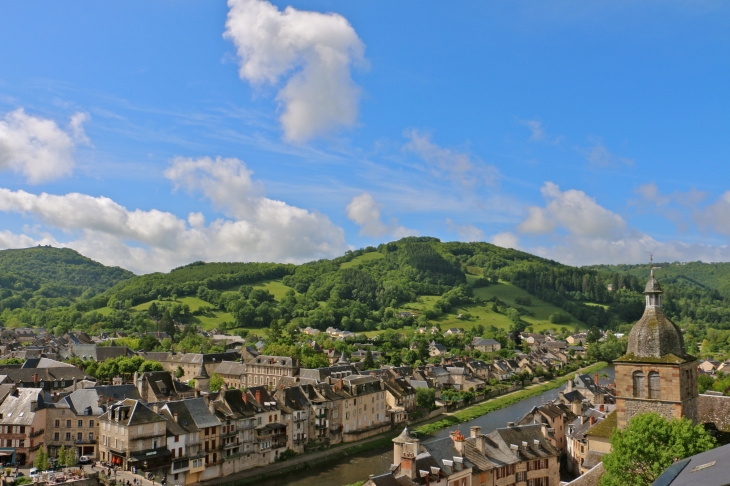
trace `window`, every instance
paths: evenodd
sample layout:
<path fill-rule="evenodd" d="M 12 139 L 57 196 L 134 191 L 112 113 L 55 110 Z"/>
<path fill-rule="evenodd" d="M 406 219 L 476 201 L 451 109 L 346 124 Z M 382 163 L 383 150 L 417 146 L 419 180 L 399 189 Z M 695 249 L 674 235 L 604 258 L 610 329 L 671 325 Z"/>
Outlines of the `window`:
<path fill-rule="evenodd" d="M 639 371 L 635 371 L 633 374 L 633 382 L 634 390 L 633 396 L 640 398 L 645 398 L 645 376 L 643 372 Z"/>
<path fill-rule="evenodd" d="M 71 440 L 71 434 L 72 433 L 68 432 L 66 434 L 66 440 L 69 441 Z"/>
<path fill-rule="evenodd" d="M 655 371 L 649 372 L 649 398 L 654 399 L 661 399 L 660 385 L 660 381 L 661 382 L 659 373 Z"/>
<path fill-rule="evenodd" d="M 60 433 L 56 432 L 54 434 L 54 440 L 57 441 L 59 440 L 59 434 Z"/>
<path fill-rule="evenodd" d="M 94 420 L 89 420 L 89 427 L 93 428 L 94 426 Z"/>
<path fill-rule="evenodd" d="M 80 432 L 78 432 L 77 435 L 77 439 L 78 441 L 82 441 L 83 439 L 83 434 Z"/>
<path fill-rule="evenodd" d="M 73 425 L 71 425 L 72 421 L 71 420 L 67 420 L 66 423 L 66 427 L 69 428 Z"/>
<path fill-rule="evenodd" d="M 94 440 L 94 434 L 93 432 L 89 432 L 88 435 L 90 443 L 91 442 L 95 441 Z"/>
<path fill-rule="evenodd" d="M 55 420 L 54 425 L 56 427 L 60 427 L 60 420 Z"/>
<path fill-rule="evenodd" d="M 83 427 L 83 420 L 78 420 L 78 427 Z"/>

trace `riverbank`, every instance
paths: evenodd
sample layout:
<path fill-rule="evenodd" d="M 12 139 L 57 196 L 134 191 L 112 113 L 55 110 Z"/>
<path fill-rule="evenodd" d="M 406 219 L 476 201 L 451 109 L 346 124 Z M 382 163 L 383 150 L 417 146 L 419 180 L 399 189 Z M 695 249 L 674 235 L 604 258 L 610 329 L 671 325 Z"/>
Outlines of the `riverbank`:
<path fill-rule="evenodd" d="M 449 414 L 443 418 L 416 428 L 414 431 L 420 434 L 430 434 L 441 429 L 472 420 L 484 414 L 498 410 L 530 397 L 539 395 L 549 390 L 557 388 L 564 384 L 577 374 L 590 374 L 609 365 L 605 362 L 598 362 L 594 364 L 577 370 L 564 376 L 539 385 L 532 385 L 526 388 L 480 403 L 468 408 Z"/>

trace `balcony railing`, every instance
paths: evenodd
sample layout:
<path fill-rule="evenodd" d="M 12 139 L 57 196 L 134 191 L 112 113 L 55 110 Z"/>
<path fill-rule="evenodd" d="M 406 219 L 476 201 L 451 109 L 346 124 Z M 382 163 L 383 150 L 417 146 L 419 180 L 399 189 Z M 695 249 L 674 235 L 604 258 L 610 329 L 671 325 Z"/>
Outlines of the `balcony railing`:
<path fill-rule="evenodd" d="M 320 411 L 322 412 L 318 412 L 315 414 L 315 418 L 319 419 L 322 418 L 326 418 L 326 412 L 324 411 Z"/>
<path fill-rule="evenodd" d="M 44 434 L 45 430 L 43 429 L 39 429 L 41 430 L 36 431 L 31 434 L 30 435 L 31 438 L 37 437 L 38 436 Z"/>

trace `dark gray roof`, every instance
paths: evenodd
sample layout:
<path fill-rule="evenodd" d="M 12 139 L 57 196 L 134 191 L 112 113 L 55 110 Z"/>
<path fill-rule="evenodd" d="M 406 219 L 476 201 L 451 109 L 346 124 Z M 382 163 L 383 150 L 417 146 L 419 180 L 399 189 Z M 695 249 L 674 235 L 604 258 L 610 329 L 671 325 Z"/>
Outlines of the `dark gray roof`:
<path fill-rule="evenodd" d="M 730 444 L 712 450 L 689 457 L 672 465 L 654 482 L 652 486 L 726 486 L 730 481 Z"/>
<path fill-rule="evenodd" d="M 89 388 L 87 389 L 80 389 L 73 392 L 64 399 L 69 406 L 76 414 L 81 415 L 88 414 L 86 415 L 98 416 L 104 413 L 106 409 L 99 406 L 99 400 L 100 396 L 97 390 L 93 388 Z"/>

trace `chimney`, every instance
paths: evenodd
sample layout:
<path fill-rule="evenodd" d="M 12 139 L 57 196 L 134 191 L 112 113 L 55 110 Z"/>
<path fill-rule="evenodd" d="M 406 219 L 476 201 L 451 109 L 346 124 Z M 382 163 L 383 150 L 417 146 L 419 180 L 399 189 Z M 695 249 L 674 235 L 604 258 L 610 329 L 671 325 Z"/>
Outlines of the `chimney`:
<path fill-rule="evenodd" d="M 196 387 L 194 391 L 194 396 L 195 398 L 199 398 L 200 396 L 200 389 Z"/>
<path fill-rule="evenodd" d="M 599 383 L 599 377 L 598 373 L 595 373 L 594 376 L 594 381 L 597 386 Z"/>
<path fill-rule="evenodd" d="M 507 422 L 507 426 L 510 427 L 515 427 L 515 422 Z"/>
<path fill-rule="evenodd" d="M 581 415 L 580 418 L 580 423 L 583 424 L 584 424 L 585 420 L 585 416 L 583 415 Z"/>
<path fill-rule="evenodd" d="M 213 401 L 211 400 L 209 400 L 208 404 L 209 410 L 211 414 L 215 414 L 215 406 Z"/>
<path fill-rule="evenodd" d="M 542 423 L 541 426 L 541 432 L 544 438 L 549 438 L 549 431 L 547 425 L 548 424 Z"/>
<path fill-rule="evenodd" d="M 480 453 L 485 454 L 486 448 L 486 438 L 481 433 L 481 427 L 477 426 L 474 426 L 470 428 L 471 437 L 475 437 L 475 445 L 477 449 Z"/>
<path fill-rule="evenodd" d="M 577 416 L 581 415 L 582 411 L 582 403 L 577 399 L 571 403 L 571 411 L 573 414 Z"/>
<path fill-rule="evenodd" d="M 73 390 L 76 391 L 77 389 L 77 377 L 74 377 L 73 380 Z"/>
<path fill-rule="evenodd" d="M 481 433 L 481 427 L 479 426 L 473 426 L 471 427 L 470 428 L 470 437 L 473 438 L 474 438 L 480 435 Z"/>
<path fill-rule="evenodd" d="M 460 456 L 464 456 L 464 442 L 465 438 L 458 429 L 450 434 L 454 444 L 454 448 Z"/>
<path fill-rule="evenodd" d="M 261 404 L 261 390 L 259 389 L 258 388 L 255 392 L 255 398 L 257 403 Z"/>
<path fill-rule="evenodd" d="M 604 411 L 604 406 L 602 403 L 599 407 L 599 411 L 604 412 L 605 410 Z"/>
<path fill-rule="evenodd" d="M 39 379 L 38 374 L 36 373 L 34 373 L 34 385 L 37 386 Z"/>
<path fill-rule="evenodd" d="M 178 412 L 174 412 L 173 414 L 173 418 L 176 423 L 178 422 Z"/>
<path fill-rule="evenodd" d="M 595 424 L 595 418 L 596 417 L 592 416 L 590 418 L 590 424 L 591 426 Z"/>
<path fill-rule="evenodd" d="M 248 404 L 248 392 L 243 390 L 242 395 L 244 403 Z"/>

